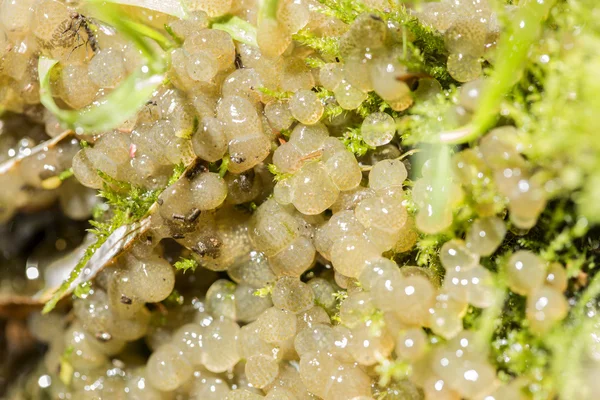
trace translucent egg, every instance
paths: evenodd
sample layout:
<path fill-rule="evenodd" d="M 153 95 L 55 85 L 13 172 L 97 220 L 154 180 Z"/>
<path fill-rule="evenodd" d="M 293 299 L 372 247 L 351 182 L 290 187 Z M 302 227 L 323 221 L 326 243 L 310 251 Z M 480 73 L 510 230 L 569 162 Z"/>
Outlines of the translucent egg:
<path fill-rule="evenodd" d="M 366 199 L 360 202 L 355 211 L 355 217 L 361 224 L 367 228 L 372 227 L 390 234 L 398 232 L 405 224 L 408 217 L 408 213 L 400 201 L 395 198 L 378 196 Z"/>
<path fill-rule="evenodd" d="M 327 89 L 332 91 L 336 89 L 340 84 L 344 76 L 342 68 L 340 64 L 334 63 L 329 63 L 321 67 L 319 71 L 319 78 L 321 85 Z"/>
<path fill-rule="evenodd" d="M 132 257 L 128 261 L 128 267 L 130 271 L 131 286 L 133 290 L 133 294 L 145 302 L 158 302 L 163 300 L 169 296 L 173 290 L 175 279 L 173 268 L 166 260 L 158 257 L 154 257 L 142 260 L 139 260 Z"/>
<path fill-rule="evenodd" d="M 468 82 L 476 79 L 481 75 L 482 69 L 478 57 L 464 54 L 459 54 L 453 53 L 448 57 L 447 66 L 449 74 L 455 79 L 460 82 Z"/>
<path fill-rule="evenodd" d="M 319 121 L 324 112 L 324 108 L 320 100 L 317 96 L 315 92 L 308 90 L 300 90 L 292 95 L 289 101 L 289 107 L 293 117 L 303 124 L 307 125 L 311 125 Z"/>
<path fill-rule="evenodd" d="M 480 308 L 486 308 L 491 306 L 495 303 L 497 295 L 497 290 L 494 277 L 491 272 L 480 265 L 465 272 L 465 278 L 469 282 L 466 289 L 466 298 L 469 303 Z"/>
<path fill-rule="evenodd" d="M 375 260 L 380 254 L 374 246 L 362 237 L 353 235 L 344 237 L 334 243 L 331 249 L 331 260 L 335 270 L 346 276 L 353 277 L 359 277 L 364 268 L 373 260 Z"/>
<path fill-rule="evenodd" d="M 245 322 L 249 322 L 253 321 L 261 315 L 264 311 L 272 306 L 271 298 L 267 297 L 255 296 L 256 289 L 253 287 L 245 285 L 239 285 L 234 292 L 236 312 L 236 316 L 239 321 Z"/>
<path fill-rule="evenodd" d="M 346 150 L 338 151 L 325 162 L 325 167 L 334 183 L 340 191 L 345 191 L 354 189 L 359 185 L 362 179 L 362 172 L 356 159 L 352 153 Z"/>
<path fill-rule="evenodd" d="M 396 131 L 394 119 L 389 114 L 381 112 L 369 114 L 363 121 L 361 127 L 361 134 L 364 141 L 369 145 L 375 147 L 384 145 L 390 142 L 393 138 Z"/>
<path fill-rule="evenodd" d="M 461 396 L 456 392 L 450 388 L 448 384 L 442 379 L 436 376 L 430 376 L 425 382 L 423 386 L 423 390 L 425 395 L 425 400 L 460 400 Z"/>
<path fill-rule="evenodd" d="M 245 367 L 246 376 L 249 381 L 254 387 L 263 388 L 272 382 L 277 376 L 279 372 L 279 368 L 278 361 L 271 356 L 263 354 L 258 354 L 250 357 L 247 361 Z"/>
<path fill-rule="evenodd" d="M 305 165 L 295 176 L 294 181 L 295 186 L 293 200 L 292 202 L 298 211 L 307 215 L 314 215 L 319 214 L 331 206 L 335 202 L 340 190 L 336 187 L 323 164 L 319 162 L 313 162 Z"/>
<path fill-rule="evenodd" d="M 298 277 L 313 265 L 316 251 L 311 240 L 301 235 L 278 253 L 270 258 L 269 261 L 272 271 L 279 276 L 287 276 Z"/>
<path fill-rule="evenodd" d="M 378 162 L 374 165 L 369 173 L 369 187 L 375 190 L 381 190 L 393 187 L 402 187 L 404 181 L 408 178 L 408 174 L 405 166 L 400 160 L 383 160 Z"/>
<path fill-rule="evenodd" d="M 547 272 L 545 284 L 552 287 L 560 292 L 564 292 L 567 288 L 568 284 L 568 278 L 566 270 L 560 263 L 550 263 Z"/>
<path fill-rule="evenodd" d="M 463 330 L 463 326 L 462 317 L 467 309 L 467 303 L 456 299 L 452 297 L 446 292 L 442 292 L 437 295 L 434 305 L 429 310 L 429 326 L 433 332 L 447 339 L 453 338 Z"/>
<path fill-rule="evenodd" d="M 403 359 L 409 360 L 411 361 L 416 360 L 423 356 L 427 349 L 428 341 L 427 335 L 425 333 L 422 329 L 412 328 L 400 332 L 396 340 L 395 353 Z"/>
<path fill-rule="evenodd" d="M 446 47 L 450 53 L 461 54 L 466 54 L 475 56 L 479 56 L 483 53 L 485 40 L 487 32 L 486 31 L 485 25 L 475 18 L 470 19 L 459 19 L 445 32 L 444 39 Z"/>
<path fill-rule="evenodd" d="M 214 209 L 221 205 L 227 196 L 227 186 L 224 180 L 217 173 L 208 172 L 197 175 L 190 183 L 191 207 L 195 208 L 201 211 L 210 210 Z"/>
<path fill-rule="evenodd" d="M 230 9 L 232 5 L 232 0 L 185 0 L 185 4 L 191 11 L 195 11 L 200 10 L 205 12 L 210 17 L 217 17 L 226 14 Z"/>
<path fill-rule="evenodd" d="M 235 47 L 232 39 L 230 35 L 224 31 L 212 29 L 203 29 L 196 32 L 192 35 L 186 38 L 182 47 L 189 53 L 194 53 L 202 50 L 209 52 L 218 63 L 218 70 L 224 70 L 234 64 L 235 56 Z M 222 2 L 218 0 L 214 2 L 226 7 L 231 0 L 226 0 Z M 205 10 L 210 17 L 209 11 Z"/>
<path fill-rule="evenodd" d="M 476 254 L 470 251 L 462 240 L 453 239 L 443 244 L 440 253 L 440 261 L 446 270 L 457 271 L 463 271 L 475 267 L 479 261 L 479 256 Z"/>
<path fill-rule="evenodd" d="M 261 163 L 269 154 L 271 150 L 271 143 L 268 137 L 260 132 L 259 132 L 233 138 L 229 143 L 229 163 L 228 170 L 233 173 L 241 173 L 248 170 Z"/>
<path fill-rule="evenodd" d="M 202 364 L 204 352 L 204 344 L 203 337 L 206 330 L 200 324 L 190 323 L 181 327 L 173 334 L 171 343 L 179 349 L 184 354 L 186 359 L 194 366 L 198 366 Z"/>
<path fill-rule="evenodd" d="M 398 300 L 397 304 L 403 304 L 396 311 L 396 313 L 402 321 L 408 324 L 420 325 L 424 325 L 427 318 L 427 312 L 434 304 L 436 293 L 435 289 L 429 280 L 421 276 L 411 276 L 400 281 L 398 285 L 398 291 L 390 294 Z M 378 303 L 381 304 L 381 298 Z"/>
<path fill-rule="evenodd" d="M 295 348 L 299 356 L 301 357 L 305 354 L 318 351 L 329 351 L 334 346 L 335 336 L 333 329 L 330 326 L 322 324 L 315 324 L 314 326 L 305 328 L 301 331 L 299 331 L 295 338 Z"/>
<path fill-rule="evenodd" d="M 506 227 L 503 221 L 497 217 L 488 217 L 476 220 L 471 226 L 467 232 L 466 245 L 469 250 L 482 256 L 489 256 L 497 249 L 502 242 L 506 233 Z"/>
<path fill-rule="evenodd" d="M 181 350 L 172 344 L 165 344 L 152 353 L 147 363 L 146 370 L 148 381 L 155 388 L 162 391 L 170 391 L 176 389 L 184 383 L 193 374 L 192 366 L 186 358 Z"/>
<path fill-rule="evenodd" d="M 196 81 L 208 82 L 217 74 L 219 65 L 217 61 L 209 51 L 200 51 L 186 54 L 186 70 L 190 78 Z"/>
<path fill-rule="evenodd" d="M 29 0 L 22 1 L 12 0 L 2 2 L 0 9 L 0 20 L 7 31 L 23 32 L 28 30 L 30 26 L 30 23 L 34 9 L 35 9 L 34 5 L 35 1 Z"/>
<path fill-rule="evenodd" d="M 314 294 L 310 286 L 302 282 L 298 278 L 290 277 L 283 277 L 278 279 L 272 291 L 272 299 L 274 306 L 294 313 L 298 313 L 310 309 L 314 304 Z"/>
<path fill-rule="evenodd" d="M 279 203 L 283 205 L 288 205 L 293 201 L 294 191 L 294 186 L 290 182 L 292 181 L 286 179 L 276 183 L 273 189 L 273 198 Z"/>
<path fill-rule="evenodd" d="M 195 400 L 220 400 L 226 398 L 231 391 L 227 382 L 222 379 L 215 377 L 202 377 L 196 380 L 190 394 L 190 399 Z"/>
<path fill-rule="evenodd" d="M 78 181 L 87 187 L 98 189 L 102 187 L 102 180 L 88 158 L 88 154 L 91 149 L 88 148 L 80 150 L 73 159 L 73 164 L 72 166 L 74 174 Z"/>
<path fill-rule="evenodd" d="M 230 391 L 225 398 L 225 400 L 259 400 L 264 399 L 264 396 L 257 394 L 249 390 L 244 388 L 240 388 Z"/>
<path fill-rule="evenodd" d="M 206 327 L 203 337 L 203 346 L 205 349 L 203 356 L 203 364 L 210 372 L 220 373 L 224 372 L 234 367 L 238 362 L 240 358 L 237 348 L 237 343 L 240 330 L 239 325 L 233 321 L 226 318 L 221 318 L 216 320 Z"/>
<path fill-rule="evenodd" d="M 303 157 L 307 157 L 306 160 L 309 160 L 308 156 L 316 155 L 324 146 L 328 138 L 329 134 L 327 127 L 320 123 L 308 126 L 300 124 L 295 127 L 290 135 L 290 141 Z"/>
<path fill-rule="evenodd" d="M 123 61 L 123 56 L 121 52 L 114 48 L 110 48 L 98 51 L 88 65 L 88 71 L 90 79 L 93 83 L 99 87 L 106 88 L 113 88 L 118 86 L 119 82 L 125 78 L 126 74 L 126 70 Z"/>
<path fill-rule="evenodd" d="M 410 89 L 406 83 L 399 79 L 407 72 L 407 69 L 391 57 L 383 57 L 378 59 L 377 59 L 371 64 L 370 69 L 371 81 L 372 81 L 375 92 L 385 100 L 391 101 L 403 98 L 410 94 Z"/>
<path fill-rule="evenodd" d="M 233 282 L 223 279 L 218 279 L 209 288 L 206 293 L 205 303 L 206 311 L 210 313 L 215 317 L 225 317 L 231 319 L 236 319 L 236 313 L 235 298 L 236 286 Z"/>
<path fill-rule="evenodd" d="M 365 324 L 364 322 L 352 330 L 352 336 L 348 345 L 348 350 L 355 360 L 362 365 L 374 365 L 380 357 L 388 358 L 392 351 L 394 346 L 394 341 L 390 334 L 383 330 L 374 329 L 369 323 L 369 319 L 367 319 Z"/>
<path fill-rule="evenodd" d="M 85 65 L 73 64 L 64 65 L 61 74 L 61 81 L 62 89 L 61 98 L 70 106 L 75 109 L 79 109 L 89 104 L 94 100 L 98 88 L 89 77 L 87 68 Z"/>
<path fill-rule="evenodd" d="M 291 37 L 284 26 L 276 20 L 264 18 L 258 26 L 257 31 L 257 40 L 260 50 L 265 56 L 273 58 L 282 54 L 291 43 Z"/>
<path fill-rule="evenodd" d="M 130 276 L 130 274 L 124 271 L 119 271 L 112 277 L 107 290 L 111 312 L 116 316 L 124 318 L 132 318 L 144 305 L 144 301 L 134 295 L 135 290 L 132 286 L 133 282 Z"/>
<path fill-rule="evenodd" d="M 556 289 L 548 286 L 544 286 L 536 290 L 528 296 L 526 313 L 530 328 L 535 333 L 542 334 L 546 332 L 558 321 L 564 318 L 567 314 L 569 308 L 566 298 Z"/>
<path fill-rule="evenodd" d="M 275 101 L 267 104 L 264 109 L 265 114 L 271 125 L 274 129 L 279 131 L 290 128 L 294 120 L 294 117 L 291 112 L 287 104 L 283 102 L 279 101 Z"/>
<path fill-rule="evenodd" d="M 546 268 L 542 261 L 536 255 L 529 251 L 521 250 L 514 253 L 510 258 L 506 266 L 509 288 L 518 294 L 526 295 L 543 285 L 546 275 Z"/>
<path fill-rule="evenodd" d="M 296 319 L 295 314 L 273 307 L 265 311 L 256 321 L 260 338 L 269 343 L 281 342 L 294 336 L 296 332 Z"/>
<path fill-rule="evenodd" d="M 256 132 L 260 131 L 261 123 L 255 108 L 250 101 L 245 98 L 238 96 L 228 96 L 221 99 L 217 107 L 217 118 L 224 123 L 228 139 L 230 140 L 236 137 L 241 137 L 249 132 Z"/>
<path fill-rule="evenodd" d="M 313 278 L 307 282 L 311 288 L 315 296 L 315 304 L 318 305 L 326 310 L 331 310 L 335 307 L 336 303 L 334 294 L 336 293 L 336 288 L 333 283 L 325 279 L 321 278 Z"/>
<path fill-rule="evenodd" d="M 367 98 L 367 94 L 361 91 L 352 85 L 343 78 L 338 87 L 334 91 L 335 96 L 337 101 L 341 108 L 348 110 L 353 110 L 359 107 L 362 103 Z"/>
<path fill-rule="evenodd" d="M 33 14 L 30 27 L 34 35 L 38 38 L 49 44 L 54 44 L 53 41 L 57 35 L 57 30 L 65 28 L 60 25 L 71 17 L 68 8 L 60 2 L 53 0 L 38 1 Z M 27 1 L 23 3 L 22 7 L 26 7 L 31 4 Z M 9 25 L 4 25 L 9 29 Z"/>

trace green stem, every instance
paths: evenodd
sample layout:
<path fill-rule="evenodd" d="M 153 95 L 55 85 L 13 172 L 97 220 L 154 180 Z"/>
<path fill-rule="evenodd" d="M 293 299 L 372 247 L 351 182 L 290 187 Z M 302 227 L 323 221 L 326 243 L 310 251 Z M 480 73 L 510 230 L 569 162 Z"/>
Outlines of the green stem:
<path fill-rule="evenodd" d="M 585 291 L 580 298 L 577 303 L 574 307 L 572 311 L 572 315 L 576 318 L 585 318 L 585 308 L 588 303 L 600 295 L 600 273 L 597 273 L 592 279 Z"/>
<path fill-rule="evenodd" d="M 260 6 L 259 15 L 261 19 L 268 19 L 275 20 L 278 8 L 279 0 L 262 0 Z"/>
<path fill-rule="evenodd" d="M 465 143 L 475 139 L 484 133 L 495 123 L 500 106 L 505 96 L 510 90 L 518 79 L 523 70 L 530 48 L 541 32 L 542 26 L 551 7 L 555 4 L 556 0 L 525 0 L 511 20 L 507 30 L 500 40 L 496 54 L 497 61 L 491 74 L 487 80 L 477 109 L 470 124 L 456 130 L 440 134 L 439 141 L 451 144 Z"/>
<path fill-rule="evenodd" d="M 258 47 L 256 36 L 256 28 L 248 22 L 238 17 L 234 16 L 226 20 L 213 23 L 211 27 L 229 33 L 232 38 L 237 41 L 254 47 Z"/>

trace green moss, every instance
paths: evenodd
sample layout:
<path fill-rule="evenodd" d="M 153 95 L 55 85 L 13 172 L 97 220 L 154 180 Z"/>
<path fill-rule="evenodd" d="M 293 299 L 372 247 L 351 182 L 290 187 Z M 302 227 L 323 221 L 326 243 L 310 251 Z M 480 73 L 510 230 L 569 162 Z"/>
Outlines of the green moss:
<path fill-rule="evenodd" d="M 178 271 L 182 271 L 184 273 L 188 271 L 188 270 L 194 272 L 199 265 L 197 261 L 193 259 L 187 258 L 182 258 L 174 264 L 174 268 Z"/>
<path fill-rule="evenodd" d="M 66 180 L 74 175 L 72 168 L 70 168 L 66 170 L 61 172 L 58 176 L 58 178 L 62 181 Z"/>
<path fill-rule="evenodd" d="M 277 166 L 273 164 L 269 164 L 267 167 L 269 172 L 274 175 L 274 181 L 278 182 L 289 178 L 293 175 L 289 173 L 285 173 L 281 172 Z"/>
<path fill-rule="evenodd" d="M 270 89 L 266 87 L 259 87 L 258 90 L 262 93 L 275 99 L 280 100 L 285 100 L 290 98 L 293 94 L 292 92 L 282 92 Z"/>
<path fill-rule="evenodd" d="M 161 302 L 164 305 L 169 308 L 174 308 L 183 305 L 185 300 L 184 296 L 177 290 L 175 288 L 168 297 Z"/>
<path fill-rule="evenodd" d="M 271 284 L 267 284 L 265 287 L 261 288 L 258 289 L 253 292 L 253 295 L 259 297 L 263 298 L 271 295 L 273 290 L 273 285 Z"/>
<path fill-rule="evenodd" d="M 317 95 L 321 101 L 324 105 L 324 112 L 321 120 L 327 120 L 331 121 L 335 118 L 347 112 L 336 102 L 335 96 L 333 92 L 322 87 L 316 87 Z"/>
<path fill-rule="evenodd" d="M 45 305 L 42 312 L 47 313 L 52 311 L 70 285 L 77 277 L 97 250 L 103 245 L 111 234 L 119 227 L 136 222 L 146 216 L 150 208 L 156 201 L 164 188 L 157 190 L 147 190 L 124 182 L 118 181 L 99 171 L 98 172 L 105 182 L 103 188 L 98 194 L 106 200 L 106 207 L 94 209 L 94 215 L 95 219 L 88 222 L 93 227 L 87 231 L 95 235 L 96 241 L 85 250 L 84 254 L 73 269 L 68 277 L 55 292 L 52 297 Z M 181 164 L 174 167 L 173 173 L 169 180 L 168 186 L 175 182 L 182 174 L 184 170 Z"/>
<path fill-rule="evenodd" d="M 360 127 L 357 128 L 351 128 L 346 131 L 341 139 L 343 144 L 345 145 L 347 149 L 359 157 L 363 156 L 370 150 L 375 148 L 364 142 L 361 132 Z"/>
<path fill-rule="evenodd" d="M 293 40 L 294 40 L 300 44 L 311 48 L 317 51 L 325 59 L 332 61 L 339 59 L 339 42 L 337 38 L 327 37 L 320 37 L 309 31 L 304 29 L 303 29 L 292 35 Z"/>

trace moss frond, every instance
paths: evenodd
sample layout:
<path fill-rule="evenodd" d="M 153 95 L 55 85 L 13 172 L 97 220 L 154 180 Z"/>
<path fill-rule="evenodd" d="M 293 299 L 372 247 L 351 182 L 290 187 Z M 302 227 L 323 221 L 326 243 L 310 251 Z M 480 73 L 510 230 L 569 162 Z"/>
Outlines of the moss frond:
<path fill-rule="evenodd" d="M 193 272 L 194 272 L 199 265 L 197 261 L 193 259 L 187 258 L 182 258 L 174 264 L 174 268 L 178 271 L 182 271 L 184 273 L 188 271 L 189 270 Z"/>

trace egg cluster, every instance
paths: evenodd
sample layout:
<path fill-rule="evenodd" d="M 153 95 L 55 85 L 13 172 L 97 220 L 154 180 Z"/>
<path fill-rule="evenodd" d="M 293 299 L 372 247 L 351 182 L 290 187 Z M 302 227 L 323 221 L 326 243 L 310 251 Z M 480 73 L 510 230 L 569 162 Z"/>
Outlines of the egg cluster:
<path fill-rule="evenodd" d="M 391 5 L 384 1 L 364 1 L 368 10 L 349 22 L 324 11 L 320 0 L 265 1 L 276 8 L 269 13 L 254 0 L 185 0 L 189 18 L 181 19 L 154 11 L 123 7 L 124 15 L 136 14 L 145 24 L 177 40 L 177 47 L 155 51 L 169 60 L 165 80 L 133 117 L 108 132 L 64 132 L 57 117 L 40 105 L 37 63 L 41 55 L 59 61 L 50 78 L 50 90 L 60 108 L 94 107 L 146 62 L 139 50 L 120 33 L 96 20 L 74 2 L 54 0 L 0 0 L 0 108 L 7 111 L 0 121 L 0 222 L 8 221 L 17 213 L 42 208 L 59 199 L 65 214 L 72 219 L 89 219 L 98 206 L 97 189 L 133 199 L 127 190 L 157 194 L 148 214 L 149 227 L 94 277 L 86 292 L 73 298 L 71 310 L 30 317 L 31 332 L 49 346 L 38 372 L 52 378 L 44 388 L 50 398 L 71 399 L 367 400 L 372 399 L 520 399 L 529 381 L 498 376 L 488 343 L 465 320 L 468 311 L 494 308 L 507 290 L 526 299 L 526 322 L 532 334 L 544 335 L 565 318 L 569 307 L 564 294 L 568 281 L 565 267 L 505 241 L 535 226 L 550 197 L 541 172 L 528 159 L 517 127 L 499 126 L 453 154 L 442 183 L 435 158 L 419 166 L 401 138 L 410 107 L 424 98 L 434 99 L 445 91 L 436 78 L 410 70 L 406 50 L 410 38 L 400 21 L 383 18 Z M 443 37 L 449 76 L 460 84 L 453 116 L 467 121 L 477 108 L 485 78 L 481 78 L 483 58 L 491 64 L 500 22 L 487 1 L 446 1 L 423 4 L 408 16 Z M 255 45 L 217 27 L 225 15 L 257 27 Z M 335 44 L 336 57 L 318 52 L 301 41 L 306 35 Z M 358 155 L 347 142 L 349 130 L 356 133 L 369 152 Z M 176 270 L 181 259 L 199 268 L 193 271 Z M 435 253 L 425 258 L 427 240 L 436 242 Z M 178 180 L 169 180 L 180 164 L 187 167 Z M 111 218 L 109 210 L 95 219 Z M 366 104 L 375 98 L 382 106 Z"/>

